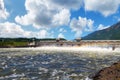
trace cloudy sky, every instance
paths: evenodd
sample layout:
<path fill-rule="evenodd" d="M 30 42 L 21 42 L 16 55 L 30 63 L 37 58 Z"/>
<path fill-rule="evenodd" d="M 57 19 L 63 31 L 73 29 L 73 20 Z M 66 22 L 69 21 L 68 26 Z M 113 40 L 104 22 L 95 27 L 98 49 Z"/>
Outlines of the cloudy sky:
<path fill-rule="evenodd" d="M 65 38 L 69 40 L 71 40 L 75 38 L 79 38 L 84 36 L 88 34 L 97 30 L 101 30 L 106 28 L 113 24 L 118 22 L 119 20 L 120 22 L 120 0 L 0 0 L 0 37 L 12 37 L 10 38 L 19 37 L 25 37 L 48 38 Z"/>

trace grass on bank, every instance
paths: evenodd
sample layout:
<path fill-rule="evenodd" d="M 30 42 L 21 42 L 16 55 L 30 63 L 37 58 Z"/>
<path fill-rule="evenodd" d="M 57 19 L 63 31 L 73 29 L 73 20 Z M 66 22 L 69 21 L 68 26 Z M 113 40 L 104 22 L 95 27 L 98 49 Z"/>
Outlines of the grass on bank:
<path fill-rule="evenodd" d="M 0 42 L 0 47 L 18 47 L 27 46 L 28 44 L 28 42 L 18 42 L 11 41 L 7 42 Z"/>

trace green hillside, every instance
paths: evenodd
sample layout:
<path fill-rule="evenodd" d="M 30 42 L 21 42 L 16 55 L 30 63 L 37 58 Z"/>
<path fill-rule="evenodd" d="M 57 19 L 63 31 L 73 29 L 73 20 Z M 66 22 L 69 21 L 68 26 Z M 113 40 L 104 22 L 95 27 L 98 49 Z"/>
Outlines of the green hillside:
<path fill-rule="evenodd" d="M 120 22 L 119 22 L 115 24 L 110 27 L 103 30 L 96 31 L 82 38 L 84 40 L 120 40 Z"/>

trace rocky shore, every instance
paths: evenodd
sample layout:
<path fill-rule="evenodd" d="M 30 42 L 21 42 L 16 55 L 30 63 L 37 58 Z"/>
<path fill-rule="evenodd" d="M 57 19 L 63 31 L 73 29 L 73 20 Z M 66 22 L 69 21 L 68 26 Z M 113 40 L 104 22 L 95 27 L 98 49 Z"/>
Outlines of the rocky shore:
<path fill-rule="evenodd" d="M 96 74 L 95 75 L 94 77 L 93 75 L 93 80 L 120 80 L 120 61 L 118 61 L 118 62 L 113 64 L 109 67 L 104 68 L 101 70 Z"/>

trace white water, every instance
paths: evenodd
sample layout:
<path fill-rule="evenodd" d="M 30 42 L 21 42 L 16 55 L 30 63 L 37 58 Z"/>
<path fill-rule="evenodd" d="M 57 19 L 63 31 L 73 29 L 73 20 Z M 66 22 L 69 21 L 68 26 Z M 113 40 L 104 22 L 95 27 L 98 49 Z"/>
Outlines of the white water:
<path fill-rule="evenodd" d="M 100 51 L 98 50 L 102 51 L 100 50 L 106 51 L 104 50 L 109 51 L 107 50 L 113 51 L 112 49 L 113 48 L 106 48 L 102 47 L 104 48 L 100 47 L 85 47 L 87 46 L 83 47 L 63 47 L 49 46 L 45 46 L 41 47 L 34 47 L 20 48 L 1 48 L 0 50 L 4 49 L 2 50 L 7 49 L 5 50 L 10 49 L 18 50 L 17 49 L 31 50 L 59 50 L 59 51 L 63 50 L 67 50 L 70 51 L 68 50 L 73 51 Z M 117 52 L 119 51 L 120 53 L 120 48 L 116 48 L 114 51 Z"/>
<path fill-rule="evenodd" d="M 108 48 L 94 47 L 59 47 L 51 46 L 48 46 L 44 47 L 36 47 L 22 48 L 1 48 L 0 51 L 25 51 L 26 53 L 21 52 L 21 54 L 14 53 L 10 55 L 14 55 L 12 56 L 17 55 L 25 55 L 25 54 L 29 55 L 30 54 L 31 55 L 45 53 L 50 53 L 48 54 L 55 53 L 70 53 L 75 55 L 80 56 L 82 55 L 83 59 L 84 57 L 99 58 L 104 58 L 104 57 L 109 55 L 113 56 L 117 56 L 118 55 L 119 57 L 120 53 L 120 48 L 116 48 L 115 50 L 112 50 L 112 48 Z M 29 53 L 30 52 L 32 53 Z"/>
<path fill-rule="evenodd" d="M 111 54 L 116 53 L 120 53 L 120 48 L 116 48 L 115 50 L 112 50 L 112 47 L 110 48 L 94 47 L 60 47 L 50 46 L 47 46 L 43 47 L 35 47 L 21 48 L 1 48 L 0 50 L 26 50 L 39 51 L 53 52 L 75 52 L 73 53 L 80 52 L 93 52 L 97 53 L 95 52 L 102 53 L 101 55 L 104 54 L 109 54 L 113 53 Z"/>

